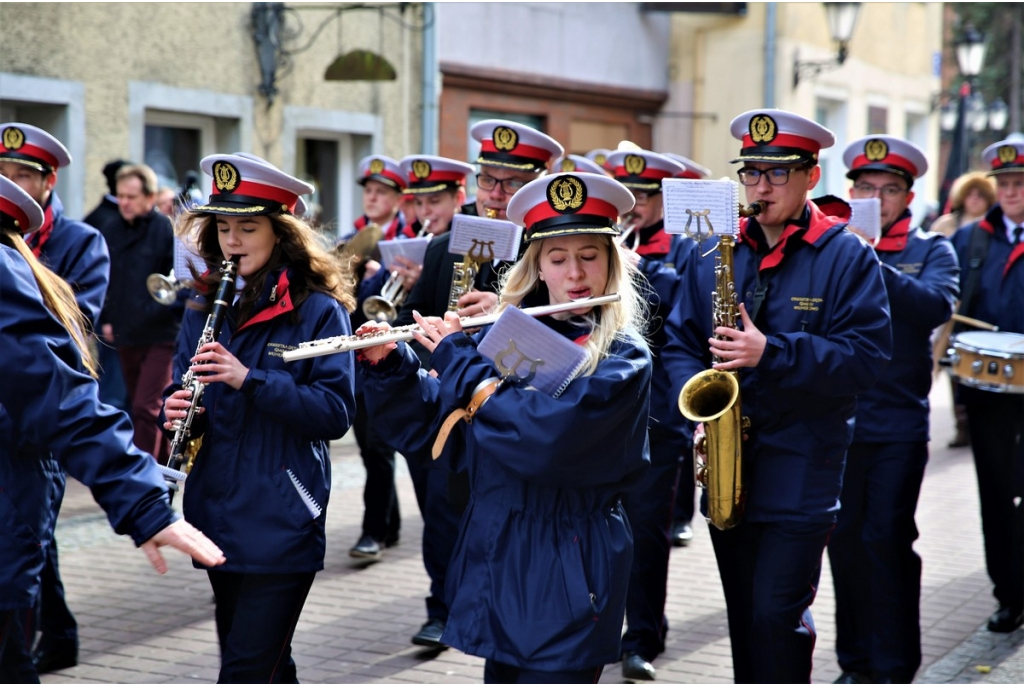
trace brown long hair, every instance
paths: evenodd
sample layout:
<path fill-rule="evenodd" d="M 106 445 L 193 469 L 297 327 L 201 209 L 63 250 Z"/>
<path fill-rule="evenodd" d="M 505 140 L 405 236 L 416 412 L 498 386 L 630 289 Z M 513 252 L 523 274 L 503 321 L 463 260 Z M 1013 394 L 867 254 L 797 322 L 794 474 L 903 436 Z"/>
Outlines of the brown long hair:
<path fill-rule="evenodd" d="M 20 234 L 7 231 L 0 231 L 0 242 L 16 250 L 28 264 L 42 295 L 44 305 L 58 320 L 70 335 L 81 356 L 84 368 L 92 377 L 97 378 L 98 365 L 87 343 L 89 332 L 88 321 L 80 309 L 74 296 L 74 292 L 69 284 L 45 266 L 37 259 Z"/>
<path fill-rule="evenodd" d="M 266 264 L 248 279 L 239 304 L 239 326 L 255 313 L 253 309 L 265 286 L 269 274 L 283 266 L 291 267 L 289 290 L 293 304 L 297 308 L 313 292 L 322 292 L 336 299 L 351 313 L 355 308 L 355 280 L 348 265 L 329 252 L 321 243 L 317 233 L 303 220 L 288 214 L 277 213 L 267 215 L 275 235 L 279 240 Z M 193 268 L 193 279 L 199 289 L 213 293 L 220 279 L 219 268 L 224 256 L 219 245 L 216 215 L 203 213 L 187 212 L 181 215 L 176 230 L 183 238 L 194 235 L 197 249 L 208 270 L 206 274 L 199 273 Z M 212 308 L 212 300 L 200 306 L 205 312 Z"/>

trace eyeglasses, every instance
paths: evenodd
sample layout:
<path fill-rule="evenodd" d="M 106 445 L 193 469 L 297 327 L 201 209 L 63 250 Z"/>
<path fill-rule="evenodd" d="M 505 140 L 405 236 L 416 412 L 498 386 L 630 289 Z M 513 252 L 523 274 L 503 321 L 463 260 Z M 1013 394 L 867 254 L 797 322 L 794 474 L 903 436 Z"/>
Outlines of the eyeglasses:
<path fill-rule="evenodd" d="M 871 197 L 879 196 L 889 198 L 894 198 L 904 193 L 908 192 L 908 189 L 893 184 L 889 184 L 879 187 L 874 186 L 866 183 L 858 183 L 853 186 L 854 191 L 858 196 Z"/>
<path fill-rule="evenodd" d="M 527 182 L 517 179 L 510 178 L 504 179 L 498 179 L 486 174 L 481 173 L 476 175 L 476 179 L 478 187 L 487 191 L 492 190 L 500 183 L 502 192 L 507 195 L 513 195 L 524 186 Z"/>
<path fill-rule="evenodd" d="M 791 172 L 795 170 L 802 170 L 802 167 L 775 167 L 763 170 L 754 168 L 743 168 L 738 171 L 738 175 L 741 183 L 746 186 L 754 186 L 758 185 L 762 176 L 766 178 L 769 184 L 775 186 L 781 186 L 787 184 L 789 180 Z"/>
<path fill-rule="evenodd" d="M 652 192 L 635 190 L 630 190 L 634 198 L 636 206 L 644 206 L 649 202 L 651 198 L 659 194 L 657 191 Z"/>

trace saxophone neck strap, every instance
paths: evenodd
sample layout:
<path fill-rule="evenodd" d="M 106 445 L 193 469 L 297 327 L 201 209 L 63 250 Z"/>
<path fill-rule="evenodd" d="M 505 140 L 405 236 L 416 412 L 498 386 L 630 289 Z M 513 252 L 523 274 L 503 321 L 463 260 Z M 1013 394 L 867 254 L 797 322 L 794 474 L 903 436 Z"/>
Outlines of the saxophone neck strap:
<path fill-rule="evenodd" d="M 476 390 L 466 408 L 457 409 L 450 413 L 441 426 L 432 448 L 432 457 L 435 461 L 441 454 L 451 431 L 460 420 L 471 423 L 475 415 L 495 392 L 502 383 L 502 379 L 492 378 L 481 383 Z"/>

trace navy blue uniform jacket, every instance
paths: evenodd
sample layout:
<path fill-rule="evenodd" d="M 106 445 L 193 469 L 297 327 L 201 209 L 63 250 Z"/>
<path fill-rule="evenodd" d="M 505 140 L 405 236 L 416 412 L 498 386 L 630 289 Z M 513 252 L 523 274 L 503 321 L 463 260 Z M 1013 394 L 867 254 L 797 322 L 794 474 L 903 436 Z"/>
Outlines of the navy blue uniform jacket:
<path fill-rule="evenodd" d="M 750 236 L 762 235 L 754 220 L 740 220 L 745 234 L 734 251 L 735 282 L 740 299 L 752 313 L 757 266 L 760 262 L 762 282 L 768 281 L 767 294 L 754 323 L 768 339 L 759 366 L 740 370 L 742 412 L 752 423 L 744 449 L 749 487 L 745 519 L 753 522 L 781 520 L 832 521 L 838 506 L 846 451 L 852 439 L 855 396 L 873 387 L 892 355 L 889 306 L 879 264 L 872 248 L 844 228 L 839 219 L 825 216 L 816 206 L 808 204 L 801 222 L 790 225 L 776 249 L 761 254 L 752 247 Z M 681 296 L 667 323 L 669 341 L 662 353 L 675 385 L 675 397 L 689 378 L 711 365 L 708 339 L 712 336 L 712 294 L 715 289 L 714 254 L 703 260 L 696 249 L 686 272 Z"/>
<path fill-rule="evenodd" d="M 126 414 L 99 402 L 96 382 L 81 371 L 81 358 L 68 333 L 46 308 L 27 262 L 11 248 L 0 246 L 0 348 L 3 352 L 3 379 L 0 383 L 0 599 L 0 611 L 31 607 L 39 592 L 39 576 L 53 533 L 63 487 L 63 469 L 88 486 L 116 532 L 130 534 L 138 546 L 175 520 L 167 498 L 167 488 L 151 457 L 132 446 L 133 428 Z"/>
<path fill-rule="evenodd" d="M 875 248 L 880 260 L 892 316 L 893 354 L 889 366 L 873 388 L 858 396 L 854 442 L 921 442 L 929 440 L 929 409 L 928 396 L 931 386 L 933 365 L 930 338 L 932 331 L 950 318 L 959 290 L 959 270 L 957 257 L 949 240 L 939 234 L 910 228 L 911 215 L 907 211 L 881 238 Z"/>
<path fill-rule="evenodd" d="M 633 334 L 615 344 L 593 374 L 573 380 L 558 399 L 519 386 L 503 386 L 483 405 L 470 425 L 460 421 L 447 440 L 445 451 L 455 468 L 467 468 L 472 491 L 449 567 L 446 588 L 450 614 L 442 640 L 464 652 L 516 666 L 545 670 L 585 669 L 617 661 L 633 547 L 632 534 L 617 496 L 642 476 L 648 466 L 647 431 L 651 360 L 646 344 Z M 380 417 L 395 438 L 395 447 L 407 454 L 429 448 L 443 419 L 453 410 L 467 406 L 479 382 L 498 376 L 493 366 L 477 352 L 474 340 L 460 333 L 445 338 L 431 357 L 440 378 L 431 378 L 405 343 L 376 367 L 359 364 L 367 375 L 365 388 L 370 414 Z"/>
<path fill-rule="evenodd" d="M 970 260 L 969 249 L 971 231 L 980 230 L 988 232 L 991 236 L 987 257 L 981 267 L 981 276 L 977 293 L 968 309 L 960 313 L 995 325 L 1002 331 L 1024 333 L 1024 243 L 1014 246 L 1009 242 L 1001 208 L 996 204 L 981 221 L 961 228 L 953 236 L 952 240 L 957 252 L 966 280 Z"/>
<path fill-rule="evenodd" d="M 321 571 L 325 552 L 325 522 L 331 479 L 328 441 L 345 435 L 355 412 L 352 353 L 333 354 L 285 363 L 282 353 L 310 340 L 351 334 L 348 314 L 336 299 L 314 291 L 296 308 L 288 290 L 288 272 L 268 275 L 266 288 L 252 318 L 236 331 L 235 308 L 230 309 L 218 340 L 250 370 L 240 391 L 222 383 L 210 383 L 203 394 L 204 413 L 193 424 L 193 435 L 203 434 L 203 443 L 184 487 L 185 519 L 205 532 L 229 557 L 223 571 L 253 573 L 285 573 Z M 183 322 L 174 363 L 174 379 L 178 381 L 187 370 L 208 315 L 189 308 Z M 289 469 L 323 510 L 314 519 L 288 475 Z M 181 388 L 177 382 L 165 390 L 165 396 Z"/>

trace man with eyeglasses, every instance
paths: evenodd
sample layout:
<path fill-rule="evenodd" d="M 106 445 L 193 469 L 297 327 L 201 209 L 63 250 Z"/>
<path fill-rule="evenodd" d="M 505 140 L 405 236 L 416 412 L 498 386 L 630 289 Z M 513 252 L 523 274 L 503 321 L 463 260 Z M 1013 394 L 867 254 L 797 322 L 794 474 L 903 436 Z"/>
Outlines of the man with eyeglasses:
<path fill-rule="evenodd" d="M 548 136 L 527 126 L 504 120 L 485 120 L 473 126 L 470 133 L 481 145 L 475 202 L 462 205 L 461 213 L 505 219 L 505 210 L 511 197 L 527 183 L 543 174 L 551 160 L 563 154 L 563 147 Z M 468 479 L 464 473 L 450 473 L 444 459 L 433 461 L 428 451 L 424 454 L 405 454 L 407 462 L 424 464 L 426 473 L 425 493 L 420 504 L 424 521 L 423 542 L 424 565 L 431 580 L 430 596 L 426 599 L 428 619 L 412 639 L 413 644 L 434 649 L 446 649 L 440 640 L 448 618 L 448 607 L 444 592 L 448 564 L 457 537 L 459 520 L 468 500 Z M 443 316 L 448 306 L 454 264 L 463 257 L 448 252 L 450 232 L 433 239 L 426 253 L 421 275 L 402 306 L 394 326 L 413 324 L 412 312 L 416 311 L 425 316 Z M 498 265 L 487 263 L 481 266 L 473 291 L 460 297 L 458 316 L 475 316 L 492 309 L 497 302 Z M 430 354 L 420 345 L 412 343 L 425 369 L 430 367 Z"/>
<path fill-rule="evenodd" d="M 1024 397 L 1024 380 L 1016 376 L 1004 377 L 1008 385 L 1017 388 L 1003 393 L 971 386 L 961 380 L 961 396 L 967 409 L 969 429 L 978 482 L 987 570 L 994 585 L 993 593 L 999 605 L 987 623 L 988 630 L 995 632 L 1012 632 L 1024 624 L 1024 503 Z M 984 149 L 982 156 L 996 182 L 996 203 L 981 220 L 957 230 L 952 239 L 964 270 L 964 291 L 958 313 L 993 324 L 1001 331 L 1024 334 L 1024 135 L 1016 133 Z M 969 293 L 973 276 L 977 288 Z"/>
<path fill-rule="evenodd" d="M 911 682 L 921 662 L 919 609 L 922 561 L 912 548 L 918 534 L 914 517 L 928 456 L 929 402 L 933 366 L 930 340 L 933 330 L 949 320 L 959 291 L 959 264 L 952 246 L 944 236 L 911 227 L 910 205 L 914 180 L 924 175 L 929 167 L 923 151 L 908 141 L 879 134 L 853 141 L 842 155 L 852 182 L 851 198 L 880 198 L 881 235 L 873 247 L 880 260 L 892 315 L 893 359 L 876 385 L 858 396 L 853 442 L 848 450 L 837 524 L 827 545 L 835 588 L 837 633 L 836 650 L 842 673 L 836 683 Z"/>
<path fill-rule="evenodd" d="M 750 420 L 742 441 L 746 490 L 743 519 L 729 530 L 710 529 L 726 600 L 735 682 L 810 682 L 815 632 L 810 609 L 820 577 L 822 556 L 839 507 L 845 455 L 850 442 L 857 395 L 867 391 L 881 375 L 892 354 L 889 307 L 877 256 L 866 243 L 846 230 L 842 219 L 828 216 L 806 198 L 820 178 L 818 151 L 834 144 L 834 133 L 812 121 L 782 110 L 764 109 L 742 114 L 731 122 L 731 134 L 742 142 L 739 176 L 748 202 L 760 201 L 766 206 L 757 216 L 740 220 L 732 277 L 739 304 L 740 326 L 713 328 L 712 293 L 716 291 L 715 259 L 700 257 L 710 246 L 695 251 L 682 272 L 679 297 L 666 325 L 669 341 L 662 353 L 677 396 L 686 380 L 709 367 L 739 374 L 742 414 Z"/>

